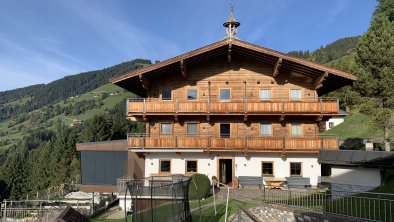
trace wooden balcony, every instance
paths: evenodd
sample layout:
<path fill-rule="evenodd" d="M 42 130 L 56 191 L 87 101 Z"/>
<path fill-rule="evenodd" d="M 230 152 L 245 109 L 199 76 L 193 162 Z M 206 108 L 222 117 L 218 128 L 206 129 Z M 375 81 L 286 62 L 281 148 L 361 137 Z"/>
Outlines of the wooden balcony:
<path fill-rule="evenodd" d="M 127 103 L 127 110 L 128 116 L 141 117 L 145 117 L 151 115 L 224 115 L 315 115 L 317 116 L 337 114 L 339 109 L 338 100 L 336 99 L 320 99 L 312 101 L 290 101 L 283 99 L 279 99 L 267 101 L 253 100 L 248 99 L 240 100 L 232 100 L 224 102 L 207 100 L 187 101 L 178 100 L 164 101 L 157 99 L 129 99 Z"/>
<path fill-rule="evenodd" d="M 151 149 L 173 149 L 174 152 L 182 152 L 179 150 L 186 150 L 201 149 L 207 152 L 271 152 L 317 152 L 322 149 L 329 150 L 334 150 L 338 149 L 338 139 L 333 137 L 331 138 L 321 138 L 317 137 L 309 138 L 303 138 L 285 137 L 281 138 L 269 137 L 246 137 L 224 138 L 220 138 L 209 135 L 185 135 L 151 136 L 131 134 L 128 137 L 128 148 L 147 152 Z"/>

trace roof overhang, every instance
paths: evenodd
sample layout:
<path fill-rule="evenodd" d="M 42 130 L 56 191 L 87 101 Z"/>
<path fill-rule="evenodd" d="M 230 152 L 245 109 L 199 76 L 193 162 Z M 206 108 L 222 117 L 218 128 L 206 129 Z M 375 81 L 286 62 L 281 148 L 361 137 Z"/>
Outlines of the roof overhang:
<path fill-rule="evenodd" d="M 241 58 L 267 63 L 274 66 L 279 61 L 281 61 L 281 70 L 288 70 L 296 72 L 306 76 L 318 79 L 324 75 L 324 82 L 322 82 L 322 86 L 317 89 L 319 94 L 322 95 L 340 88 L 346 85 L 352 84 L 357 78 L 349 73 L 331 68 L 303 59 L 295 57 L 276 51 L 235 39 L 226 39 L 217 42 L 158 63 L 136 70 L 124 74 L 110 79 L 111 82 L 140 96 L 146 96 L 146 91 L 141 83 L 143 78 L 149 79 L 153 79 L 169 72 L 182 72 L 182 64 L 186 64 L 189 67 L 217 56 L 228 56 L 230 50 L 232 56 L 237 56 Z"/>

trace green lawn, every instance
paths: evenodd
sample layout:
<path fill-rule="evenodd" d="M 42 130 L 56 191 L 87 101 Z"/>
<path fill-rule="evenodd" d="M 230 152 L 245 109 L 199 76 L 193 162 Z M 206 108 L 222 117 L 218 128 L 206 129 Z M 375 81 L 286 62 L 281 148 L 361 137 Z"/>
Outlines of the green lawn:
<path fill-rule="evenodd" d="M 361 113 L 356 112 L 346 117 L 344 122 L 333 128 L 328 130 L 322 134 L 333 134 L 338 135 L 340 140 L 345 140 L 349 138 L 365 138 L 369 139 L 370 138 L 383 137 L 383 131 L 381 130 L 374 129 L 369 122 L 370 118 L 370 117 L 366 115 Z M 393 136 L 394 132 L 390 135 Z"/>
<path fill-rule="evenodd" d="M 224 201 L 223 203 L 216 205 L 216 216 L 215 211 L 213 205 L 201 211 L 201 216 L 199 210 L 193 211 L 192 214 L 192 221 L 200 221 L 200 217 L 202 222 L 211 222 L 224 221 L 225 218 L 226 204 Z M 171 221 L 173 214 L 173 205 L 168 204 L 159 207 L 155 209 L 154 214 L 154 221 Z M 239 204 L 247 208 L 250 208 L 256 206 L 256 204 L 243 202 L 234 199 L 230 199 L 228 207 L 228 216 L 229 216 L 237 212 Z M 121 222 L 125 221 L 124 218 L 115 220 L 105 219 L 92 219 L 91 222 Z M 203 205 L 209 204 L 213 202 L 213 198 L 212 196 L 200 202 Z M 149 219 L 146 221 L 151 221 L 150 216 L 151 212 L 147 211 L 142 214 L 141 218 Z M 198 207 L 198 201 L 190 201 L 189 205 L 191 209 Z M 127 220 L 131 222 L 131 217 Z"/>

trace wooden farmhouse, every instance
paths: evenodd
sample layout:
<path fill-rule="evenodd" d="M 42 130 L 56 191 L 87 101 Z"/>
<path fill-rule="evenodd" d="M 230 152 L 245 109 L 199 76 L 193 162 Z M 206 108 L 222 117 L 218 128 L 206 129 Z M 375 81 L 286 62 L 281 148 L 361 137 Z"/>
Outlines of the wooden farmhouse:
<path fill-rule="evenodd" d="M 319 135 L 321 127 L 327 119 L 338 114 L 338 99 L 326 98 L 322 96 L 345 85 L 351 84 L 356 78 L 351 74 L 239 40 L 235 37 L 238 24 L 231 14 L 229 21 L 224 24 L 228 36 L 222 40 L 153 65 L 113 78 L 111 82 L 140 96 L 127 101 L 127 117 L 134 121 L 143 121 L 146 125 L 146 132 L 142 134 L 129 134 L 128 139 L 128 149 L 145 157 L 145 176 L 159 175 L 199 173 L 217 177 L 221 183 L 231 184 L 235 177 L 242 176 L 284 177 L 295 176 L 309 177 L 313 185 L 317 185 L 320 174 L 320 166 L 317 161 L 317 155 L 320 150 L 338 150 L 338 139 L 334 137 L 323 137 Z"/>
<path fill-rule="evenodd" d="M 139 97 L 127 100 L 126 114 L 130 120 L 144 122 L 146 126 L 145 134 L 128 134 L 126 149 L 144 159 L 143 168 L 144 176 L 181 174 L 190 175 L 196 173 L 205 174 L 210 178 L 216 177 L 221 183 L 234 185 L 234 178 L 241 176 L 252 176 L 280 178 L 291 177 L 309 177 L 312 185 L 317 185 L 322 172 L 317 157 L 320 150 L 337 150 L 339 145 L 336 137 L 324 137 L 319 134 L 324 127 L 324 121 L 338 114 L 339 107 L 337 98 L 321 97 L 332 91 L 353 83 L 356 78 L 351 74 L 239 40 L 235 35 L 239 24 L 231 14 L 230 19 L 224 24 L 227 32 L 226 38 L 214 43 L 161 62 L 112 78 L 112 83 L 132 92 Z"/>

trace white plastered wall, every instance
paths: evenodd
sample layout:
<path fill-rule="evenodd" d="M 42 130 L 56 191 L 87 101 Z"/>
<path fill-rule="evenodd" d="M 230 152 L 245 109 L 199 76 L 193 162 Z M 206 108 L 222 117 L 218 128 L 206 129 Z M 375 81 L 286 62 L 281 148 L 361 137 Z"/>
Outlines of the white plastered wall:
<path fill-rule="evenodd" d="M 317 161 L 317 157 L 316 154 L 289 154 L 282 158 L 278 154 L 272 153 L 266 154 L 254 154 L 250 157 L 239 156 L 235 158 L 236 167 L 235 165 L 235 176 L 261 176 L 261 162 L 273 162 L 273 168 L 274 177 L 279 178 L 290 177 L 290 162 L 302 162 L 302 177 L 309 177 L 312 185 L 316 186 L 319 180 L 321 173 L 321 169 L 320 165 Z"/>
<path fill-rule="evenodd" d="M 342 184 L 355 185 L 372 187 L 376 187 L 380 185 L 381 181 L 380 170 L 376 168 L 353 167 L 343 167 L 333 166 L 331 170 L 332 183 Z"/>
<path fill-rule="evenodd" d="M 344 116 L 334 116 L 327 121 L 326 122 L 326 130 L 329 130 L 330 129 L 329 124 L 331 122 L 333 123 L 333 127 L 334 127 L 344 122 Z"/>
<path fill-rule="evenodd" d="M 261 176 L 261 163 L 264 161 L 274 163 L 274 177 L 279 178 L 290 177 L 290 162 L 302 162 L 302 177 L 309 177 L 312 185 L 317 186 L 321 172 L 320 164 L 317 163 L 317 154 L 287 154 L 286 157 L 282 158 L 279 153 L 250 153 L 250 157 L 244 157 L 244 154 L 224 153 L 217 154 L 195 153 L 184 153 L 177 155 L 174 153 L 151 153 L 146 156 L 145 165 L 145 176 L 148 177 L 152 175 L 157 175 L 159 172 L 159 165 L 160 159 L 165 160 L 171 160 L 171 174 L 185 174 L 185 168 L 186 160 L 198 160 L 198 173 L 207 175 L 210 180 L 213 176 L 217 176 L 217 158 L 234 158 L 235 162 L 234 163 L 235 176 Z"/>

